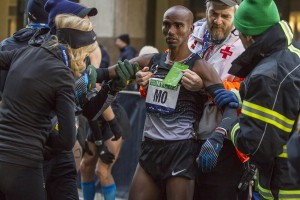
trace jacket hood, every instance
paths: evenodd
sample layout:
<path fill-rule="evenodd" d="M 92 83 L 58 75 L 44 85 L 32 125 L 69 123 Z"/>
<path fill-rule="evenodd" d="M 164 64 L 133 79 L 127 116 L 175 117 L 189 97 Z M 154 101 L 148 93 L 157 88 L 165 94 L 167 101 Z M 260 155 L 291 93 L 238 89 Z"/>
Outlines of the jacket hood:
<path fill-rule="evenodd" d="M 23 42 L 29 41 L 31 37 L 35 34 L 36 30 L 37 29 L 26 28 L 22 28 L 24 29 L 19 30 L 13 34 L 13 37 L 16 41 Z"/>
<path fill-rule="evenodd" d="M 14 33 L 13 36 L 14 39 L 19 42 L 28 42 L 29 45 L 35 46 L 39 46 L 44 42 L 46 38 L 46 34 L 49 32 L 49 28 L 37 28 L 39 29 L 33 28 L 24 28 Z"/>
<path fill-rule="evenodd" d="M 275 25 L 258 38 L 258 40 L 247 48 L 237 59 L 232 62 L 232 66 L 229 71 L 229 74 L 231 74 L 241 78 L 245 78 L 256 66 L 263 58 L 267 57 L 275 52 L 285 49 L 290 45 L 292 41 L 293 35 L 290 28 L 285 21 L 281 21 Z"/>

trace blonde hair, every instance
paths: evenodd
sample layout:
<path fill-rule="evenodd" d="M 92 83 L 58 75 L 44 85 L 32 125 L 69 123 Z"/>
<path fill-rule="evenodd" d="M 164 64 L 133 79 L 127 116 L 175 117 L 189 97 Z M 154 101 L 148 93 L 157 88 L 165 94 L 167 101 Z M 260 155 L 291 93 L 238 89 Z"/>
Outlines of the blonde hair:
<path fill-rule="evenodd" d="M 66 46 L 68 53 L 70 62 L 70 66 L 73 71 L 75 77 L 79 77 L 83 73 L 86 68 L 85 58 L 97 48 L 98 48 L 98 44 L 96 40 L 94 43 L 89 45 L 74 49 L 67 45 Z M 82 31 L 89 31 L 93 30 L 93 28 L 92 23 L 88 20 L 90 19 L 84 19 L 74 15 L 66 14 L 60 14 L 56 16 L 55 21 L 56 27 L 57 29 L 62 28 L 70 28 Z"/>

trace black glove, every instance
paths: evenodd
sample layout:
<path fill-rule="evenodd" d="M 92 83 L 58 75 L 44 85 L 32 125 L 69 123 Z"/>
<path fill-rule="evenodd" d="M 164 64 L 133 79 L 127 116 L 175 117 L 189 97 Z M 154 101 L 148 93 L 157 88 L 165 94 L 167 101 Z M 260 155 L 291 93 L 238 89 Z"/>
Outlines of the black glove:
<path fill-rule="evenodd" d="M 217 127 L 214 132 L 212 134 L 210 138 L 206 140 L 206 141 L 202 146 L 200 150 L 200 152 L 196 160 L 198 165 L 202 171 L 202 172 L 206 173 L 208 172 L 212 172 L 215 167 L 216 166 L 219 154 L 223 145 L 224 138 L 225 136 L 225 132 L 224 134 L 219 131 Z"/>
<path fill-rule="evenodd" d="M 111 140 L 116 141 L 118 140 L 118 139 L 122 137 L 122 133 L 121 128 L 116 118 L 116 117 L 110 121 L 108 121 L 108 123 L 113 134 L 114 134 L 114 138 Z"/>
<path fill-rule="evenodd" d="M 106 164 L 110 164 L 114 161 L 115 157 L 113 153 L 112 155 L 111 151 L 110 153 L 107 147 L 102 140 L 99 140 L 95 141 L 95 144 L 98 150 L 99 156 L 102 161 Z"/>
<path fill-rule="evenodd" d="M 109 89 L 111 94 L 115 95 L 117 93 L 123 89 L 127 86 L 127 80 L 125 80 L 125 81 L 119 78 L 120 79 L 115 79 L 110 81 L 109 84 L 110 89 Z"/>

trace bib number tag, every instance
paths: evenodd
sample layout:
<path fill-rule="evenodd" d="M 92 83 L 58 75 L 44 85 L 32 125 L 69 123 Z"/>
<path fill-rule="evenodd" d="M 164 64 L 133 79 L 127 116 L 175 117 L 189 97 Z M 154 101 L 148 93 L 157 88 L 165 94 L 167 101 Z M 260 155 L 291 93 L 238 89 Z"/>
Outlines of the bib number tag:
<path fill-rule="evenodd" d="M 163 80 L 161 79 L 156 78 L 152 78 L 149 80 L 148 93 L 147 91 L 146 104 L 147 110 L 150 112 L 154 112 L 164 114 L 169 114 L 174 112 L 176 107 L 177 101 L 179 94 L 180 89 L 180 85 L 174 86 L 167 85 L 163 84 Z"/>

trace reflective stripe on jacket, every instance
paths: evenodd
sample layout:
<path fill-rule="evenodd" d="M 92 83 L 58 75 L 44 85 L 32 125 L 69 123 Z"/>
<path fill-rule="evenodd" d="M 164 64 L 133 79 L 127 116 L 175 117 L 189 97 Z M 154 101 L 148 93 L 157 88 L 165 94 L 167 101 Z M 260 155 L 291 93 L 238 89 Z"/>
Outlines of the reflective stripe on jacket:
<path fill-rule="evenodd" d="M 241 78 L 245 78 L 240 87 L 240 93 L 243 103 L 241 114 L 238 121 L 233 127 L 231 131 L 231 139 L 240 151 L 250 156 L 252 161 L 256 162 L 259 172 L 259 190 L 261 195 L 266 199 L 300 199 L 300 186 L 293 184 L 288 174 L 287 157 L 285 146 L 290 136 L 290 134 L 294 129 L 300 106 L 300 50 L 291 45 L 293 36 L 289 27 L 286 22 L 280 21 L 257 39 L 240 57 L 233 62 L 233 65 L 229 72 Z"/>

